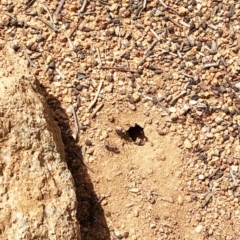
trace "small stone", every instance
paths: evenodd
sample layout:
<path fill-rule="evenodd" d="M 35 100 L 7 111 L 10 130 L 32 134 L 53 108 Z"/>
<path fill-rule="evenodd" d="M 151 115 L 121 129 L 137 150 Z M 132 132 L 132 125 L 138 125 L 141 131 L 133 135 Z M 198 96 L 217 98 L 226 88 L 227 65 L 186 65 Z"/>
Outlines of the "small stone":
<path fill-rule="evenodd" d="M 108 137 L 108 133 L 105 129 L 104 131 L 103 129 L 102 134 L 103 139 L 106 139 Z"/>
<path fill-rule="evenodd" d="M 123 236 L 119 231 L 115 230 L 114 233 L 115 237 L 119 239 L 123 239 L 124 237 Z"/>
<path fill-rule="evenodd" d="M 203 227 L 202 225 L 198 225 L 195 229 L 196 232 L 199 233 L 202 231 Z"/>
<path fill-rule="evenodd" d="M 135 93 L 134 92 L 131 96 L 132 102 L 135 103 L 139 101 L 140 99 L 140 98 L 139 94 Z"/>
<path fill-rule="evenodd" d="M 206 177 L 202 174 L 201 174 L 197 177 L 201 180 L 204 180 L 205 178 Z"/>
<path fill-rule="evenodd" d="M 180 16 L 185 16 L 188 11 L 188 9 L 184 8 L 186 7 L 181 6 L 178 8 L 178 12 Z"/>
<path fill-rule="evenodd" d="M 216 117 L 215 121 L 217 124 L 221 124 L 223 121 L 224 120 L 220 117 Z"/>
<path fill-rule="evenodd" d="M 89 126 L 90 124 L 90 120 L 88 119 L 84 121 L 83 124 L 85 126 Z"/>
<path fill-rule="evenodd" d="M 92 143 L 88 138 L 85 142 L 86 146 L 92 146 Z"/>
<path fill-rule="evenodd" d="M 188 149 L 191 149 L 192 148 L 192 144 L 189 139 L 185 139 L 184 143 L 184 147 Z"/>
<path fill-rule="evenodd" d="M 72 100 L 71 96 L 65 96 L 64 95 L 63 102 L 70 103 L 72 102 Z"/>
<path fill-rule="evenodd" d="M 133 203 L 129 202 L 131 203 L 127 203 L 125 206 L 128 208 L 133 206 Z"/>
<path fill-rule="evenodd" d="M 192 105 L 195 105 L 199 102 L 196 100 L 191 100 L 188 102 Z"/>
<path fill-rule="evenodd" d="M 66 95 L 68 93 L 68 89 L 66 88 L 64 89 L 63 89 L 61 93 L 64 95 Z"/>
<path fill-rule="evenodd" d="M 136 110 L 136 106 L 133 104 L 129 104 L 131 103 L 128 104 L 131 110 L 135 111 Z"/>
<path fill-rule="evenodd" d="M 151 229 L 156 228 L 156 224 L 155 223 L 151 223 L 150 226 L 150 228 L 153 228 Z"/>
<path fill-rule="evenodd" d="M 129 234 L 129 232 L 124 232 L 123 236 L 125 237 L 123 238 L 128 238 Z"/>
<path fill-rule="evenodd" d="M 169 110 L 169 112 L 174 113 L 176 113 L 176 108 L 174 107 L 170 107 Z"/>
<path fill-rule="evenodd" d="M 136 235 L 132 235 L 132 240 L 137 240 L 137 236 Z"/>
<path fill-rule="evenodd" d="M 237 82 L 235 85 L 235 87 L 239 89 L 240 91 L 240 82 Z"/>
<path fill-rule="evenodd" d="M 127 39 L 123 39 L 121 42 L 122 46 L 124 47 L 128 47 L 130 43 L 129 42 Z"/>
<path fill-rule="evenodd" d="M 106 91 L 104 92 L 111 93 L 113 89 L 113 84 L 108 84 L 110 85 L 106 86 L 104 90 Z"/>
<path fill-rule="evenodd" d="M 101 203 L 102 207 L 103 206 L 107 205 L 107 200 L 105 198 Z"/>
<path fill-rule="evenodd" d="M 181 205 L 183 204 L 183 199 L 181 195 L 179 195 L 177 200 L 180 206 Z"/>
<path fill-rule="evenodd" d="M 174 72 L 172 75 L 172 76 L 174 80 L 178 80 L 179 76 L 177 72 Z"/>
<path fill-rule="evenodd" d="M 240 168 L 236 165 L 232 165 L 231 167 L 232 171 L 236 172 L 237 173 L 238 172 L 238 168 Z"/>
<path fill-rule="evenodd" d="M 134 217 L 138 217 L 139 215 L 139 211 L 137 207 L 135 210 L 134 208 L 133 215 Z"/>
<path fill-rule="evenodd" d="M 170 116 L 170 118 L 173 122 L 174 121 L 178 120 L 178 115 L 176 113 L 172 113 Z"/>
<path fill-rule="evenodd" d="M 115 3 L 113 4 L 109 7 L 110 12 L 111 11 L 112 12 L 116 11 L 119 7 L 119 4 L 117 3 Z"/>
<path fill-rule="evenodd" d="M 53 85 L 56 87 L 60 87 L 62 85 L 61 82 L 53 82 Z"/>
<path fill-rule="evenodd" d="M 111 217 L 111 212 L 106 210 L 105 213 L 106 218 L 107 217 Z"/>
<path fill-rule="evenodd" d="M 137 188 L 133 188 L 129 190 L 129 192 L 136 193 L 140 192 L 139 191 L 139 189 Z"/>

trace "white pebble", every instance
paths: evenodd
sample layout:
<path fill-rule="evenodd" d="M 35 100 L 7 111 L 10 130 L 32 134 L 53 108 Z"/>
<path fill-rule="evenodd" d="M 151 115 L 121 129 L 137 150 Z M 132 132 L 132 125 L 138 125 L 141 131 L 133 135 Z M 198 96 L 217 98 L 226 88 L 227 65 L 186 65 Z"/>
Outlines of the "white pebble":
<path fill-rule="evenodd" d="M 174 107 L 170 107 L 169 110 L 169 112 L 174 113 L 176 113 L 176 108 Z"/>
<path fill-rule="evenodd" d="M 231 167 L 232 171 L 237 172 L 238 172 L 238 168 L 240 168 L 236 165 L 232 165 Z"/>
<path fill-rule="evenodd" d="M 201 174 L 197 177 L 201 180 L 204 180 L 205 178 L 206 177 L 202 174 Z"/>
<path fill-rule="evenodd" d="M 156 225 L 157 224 L 154 223 L 150 224 L 150 228 L 152 228 L 152 229 L 156 227 Z"/>
<path fill-rule="evenodd" d="M 223 121 L 224 120 L 220 117 L 217 117 L 216 116 L 215 121 L 217 124 L 221 124 Z"/>
<path fill-rule="evenodd" d="M 198 225 L 195 229 L 196 232 L 199 233 L 202 231 L 203 227 L 202 225 Z"/>
<path fill-rule="evenodd" d="M 197 104 L 197 100 L 191 100 L 188 102 L 192 105 L 196 105 Z"/>
<path fill-rule="evenodd" d="M 235 85 L 236 88 L 240 89 L 240 82 L 237 82 Z"/>

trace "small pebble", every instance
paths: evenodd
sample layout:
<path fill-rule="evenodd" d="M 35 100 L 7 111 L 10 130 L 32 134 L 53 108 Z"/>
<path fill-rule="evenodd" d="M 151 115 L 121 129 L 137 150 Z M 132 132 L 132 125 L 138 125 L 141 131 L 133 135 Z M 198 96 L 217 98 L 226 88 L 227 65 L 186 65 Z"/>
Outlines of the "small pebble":
<path fill-rule="evenodd" d="M 220 117 L 217 117 L 216 116 L 215 121 L 217 124 L 221 124 L 223 121 L 224 120 Z"/>
<path fill-rule="evenodd" d="M 123 238 L 128 238 L 129 234 L 129 232 L 124 232 L 123 236 L 125 237 Z"/>
<path fill-rule="evenodd" d="M 119 239 L 123 239 L 124 237 L 123 236 L 119 231 L 115 230 L 114 233 L 115 237 Z"/>
<path fill-rule="evenodd" d="M 184 204 L 183 203 L 183 199 L 182 196 L 179 195 L 177 200 L 180 205 Z"/>
<path fill-rule="evenodd" d="M 185 139 L 184 143 L 184 147 L 188 149 L 191 149 L 192 148 L 192 144 L 189 139 Z"/>
<path fill-rule="evenodd" d="M 176 113 L 176 108 L 174 107 L 170 107 L 169 110 L 169 112 L 174 113 Z"/>
<path fill-rule="evenodd" d="M 198 225 L 195 229 L 196 232 L 199 233 L 202 231 L 203 227 L 202 225 Z"/>
<path fill-rule="evenodd" d="M 201 180 L 204 180 L 205 178 L 206 177 L 202 174 L 201 174 L 197 177 Z"/>
<path fill-rule="evenodd" d="M 88 138 L 85 142 L 86 146 L 92 146 L 92 143 Z"/>
<path fill-rule="evenodd" d="M 139 189 L 137 188 L 133 188 L 129 190 L 129 192 L 136 193 L 140 192 L 139 191 Z"/>
<path fill-rule="evenodd" d="M 239 89 L 240 91 L 240 82 L 237 82 L 235 85 L 235 87 Z"/>
<path fill-rule="evenodd" d="M 138 93 L 134 93 L 131 95 L 131 99 L 133 103 L 135 103 L 139 101 L 140 99 L 140 97 Z"/>
<path fill-rule="evenodd" d="M 102 207 L 103 206 L 107 205 L 107 200 L 105 198 L 101 203 Z"/>
<path fill-rule="evenodd" d="M 188 102 L 192 105 L 196 105 L 198 103 L 197 100 L 191 100 Z"/>
<path fill-rule="evenodd" d="M 135 111 L 136 110 L 136 106 L 133 104 L 129 104 L 131 103 L 128 104 L 131 110 Z"/>
<path fill-rule="evenodd" d="M 150 228 L 153 228 L 151 229 L 156 228 L 156 224 L 155 223 L 151 223 L 153 224 L 150 224 Z"/>

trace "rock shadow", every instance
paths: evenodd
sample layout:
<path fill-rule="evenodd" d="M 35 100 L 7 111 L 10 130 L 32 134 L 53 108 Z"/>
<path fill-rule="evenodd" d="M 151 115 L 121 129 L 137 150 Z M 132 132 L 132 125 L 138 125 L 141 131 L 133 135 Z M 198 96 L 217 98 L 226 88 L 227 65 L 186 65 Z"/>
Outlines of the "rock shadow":
<path fill-rule="evenodd" d="M 77 218 L 81 226 L 81 232 L 82 240 L 110 240 L 110 233 L 105 217 L 104 212 L 102 208 L 100 203 L 101 201 L 96 194 L 88 172 L 89 171 L 87 167 L 84 163 L 82 154 L 80 149 L 77 145 L 73 138 L 69 121 L 68 117 L 65 111 L 61 106 L 61 104 L 57 98 L 47 93 L 44 86 L 42 85 L 36 80 L 37 89 L 40 94 L 45 98 L 49 107 L 53 111 L 53 115 L 55 122 L 56 120 L 61 131 L 61 134 L 65 149 L 66 160 L 68 167 L 72 174 L 75 184 L 77 201 L 78 205 L 77 210 Z M 59 114 L 55 115 L 56 110 Z"/>

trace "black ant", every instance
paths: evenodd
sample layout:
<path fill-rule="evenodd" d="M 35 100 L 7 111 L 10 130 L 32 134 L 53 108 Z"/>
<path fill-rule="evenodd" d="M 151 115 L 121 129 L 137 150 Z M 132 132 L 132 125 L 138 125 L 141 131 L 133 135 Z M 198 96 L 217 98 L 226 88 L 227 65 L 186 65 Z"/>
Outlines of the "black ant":
<path fill-rule="evenodd" d="M 109 144 L 105 144 L 105 148 L 110 152 L 112 152 L 116 154 L 119 154 L 120 152 L 117 147 L 110 146 Z"/>
<path fill-rule="evenodd" d="M 127 141 L 131 141 L 131 139 L 128 132 L 125 132 L 119 129 L 117 129 L 115 130 L 118 136 L 122 139 L 126 140 Z"/>

